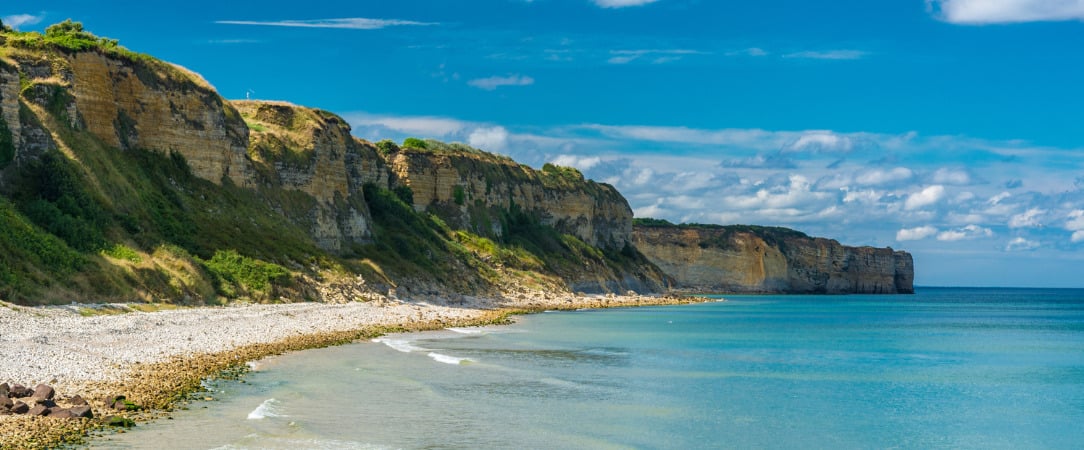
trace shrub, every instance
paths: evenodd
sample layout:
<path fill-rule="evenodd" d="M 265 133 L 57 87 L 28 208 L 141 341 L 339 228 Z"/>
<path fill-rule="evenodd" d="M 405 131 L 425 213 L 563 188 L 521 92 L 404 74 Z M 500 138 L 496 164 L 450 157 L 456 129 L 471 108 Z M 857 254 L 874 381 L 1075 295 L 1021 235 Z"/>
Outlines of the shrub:
<path fill-rule="evenodd" d="M 403 202 L 407 205 L 413 205 L 414 203 L 413 192 L 410 186 L 397 186 L 392 190 L 397 197 Z"/>
<path fill-rule="evenodd" d="M 411 137 L 407 138 L 403 141 L 403 147 L 408 148 L 421 149 L 423 150 L 428 148 L 428 144 L 424 140 L 416 138 Z"/>
<path fill-rule="evenodd" d="M 396 152 L 400 150 L 399 146 L 393 141 L 386 139 L 378 142 L 375 145 L 380 153 L 386 156 L 386 155 Z"/>
<path fill-rule="evenodd" d="M 225 280 L 241 284 L 247 290 L 264 292 L 269 290 L 272 286 L 284 283 L 289 279 L 290 274 L 287 269 L 279 265 L 258 260 L 242 255 L 234 250 L 218 250 L 212 258 L 205 263 L 208 269 L 216 275 Z"/>
<path fill-rule="evenodd" d="M 453 198 L 455 203 L 460 206 L 464 205 L 465 201 L 465 191 L 462 186 L 456 185 L 453 190 Z"/>

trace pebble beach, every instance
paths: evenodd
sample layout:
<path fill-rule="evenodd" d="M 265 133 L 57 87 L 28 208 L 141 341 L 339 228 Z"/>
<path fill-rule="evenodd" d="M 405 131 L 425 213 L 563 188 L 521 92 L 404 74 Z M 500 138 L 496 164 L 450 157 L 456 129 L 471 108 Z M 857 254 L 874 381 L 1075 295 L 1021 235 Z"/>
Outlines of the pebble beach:
<path fill-rule="evenodd" d="M 199 387 L 200 380 L 273 354 L 345 343 L 394 331 L 413 331 L 506 322 L 509 313 L 549 310 L 689 303 L 688 298 L 629 295 L 590 296 L 567 294 L 518 295 L 514 301 L 459 297 L 452 301 L 431 297 L 412 301 L 390 298 L 339 304 L 305 303 L 186 308 L 143 312 L 121 305 L 77 305 L 28 308 L 0 302 L 0 348 L 4 348 L 0 370 L 0 382 L 30 386 L 48 384 L 56 390 L 58 400 L 78 395 L 89 400 L 97 419 L 60 419 L 19 415 L 0 415 L 0 448 L 41 448 L 81 440 L 88 430 L 100 427 L 100 418 L 116 414 L 144 421 L 165 413 Z M 103 399 L 122 395 L 140 407 L 140 411 L 114 411 Z"/>

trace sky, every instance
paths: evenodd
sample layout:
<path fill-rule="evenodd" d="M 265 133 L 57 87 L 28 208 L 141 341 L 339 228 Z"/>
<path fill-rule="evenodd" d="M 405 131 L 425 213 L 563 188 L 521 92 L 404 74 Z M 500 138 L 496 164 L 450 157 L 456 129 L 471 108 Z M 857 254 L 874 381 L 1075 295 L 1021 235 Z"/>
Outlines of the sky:
<path fill-rule="evenodd" d="M 536 167 L 549 162 L 578 168 L 589 178 L 614 185 L 626 196 L 636 216 L 683 222 L 785 226 L 852 245 L 886 246 L 912 252 L 919 286 L 1084 287 L 1084 4 L 1084 0 L 755 0 L 443 0 L 265 1 L 108 2 L 42 0 L 0 5 L 0 19 L 26 32 L 69 18 L 82 22 L 89 31 L 200 73 L 225 97 L 282 100 L 330 111 L 347 118 L 356 136 L 373 141 L 413 136 L 466 143 Z"/>

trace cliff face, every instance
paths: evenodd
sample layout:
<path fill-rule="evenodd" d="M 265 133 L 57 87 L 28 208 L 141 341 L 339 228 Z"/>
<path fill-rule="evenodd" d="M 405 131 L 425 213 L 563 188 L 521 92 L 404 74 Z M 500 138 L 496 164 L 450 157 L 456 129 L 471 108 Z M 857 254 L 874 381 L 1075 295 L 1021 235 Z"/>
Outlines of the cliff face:
<path fill-rule="evenodd" d="M 176 67 L 163 64 L 133 63 L 108 57 L 95 52 L 79 52 L 70 56 L 54 75 L 70 84 L 80 125 L 109 145 L 124 149 L 137 147 L 167 153 L 173 151 L 184 155 L 194 174 L 217 183 L 227 178 L 240 187 L 248 184 L 250 177 L 246 156 L 248 129 L 233 108 L 224 102 L 213 89 L 196 76 Z"/>
<path fill-rule="evenodd" d="M 353 137 L 345 121 L 331 113 L 279 102 L 225 101 L 202 78 L 182 68 L 122 49 L 80 31 L 66 40 L 28 33 L 0 34 L 0 210 L 33 237 L 0 233 L 0 247 L 19 257 L 0 257 L 0 297 L 25 299 L 52 284 L 56 292 L 47 298 L 117 301 L 131 297 L 202 302 L 220 296 L 274 299 L 278 295 L 325 299 L 328 289 L 344 294 L 411 286 L 430 292 L 459 289 L 463 292 L 506 293 L 532 289 L 596 292 L 657 291 L 667 288 L 669 279 L 629 245 L 632 212 L 624 198 L 612 187 L 586 180 L 576 171 L 554 167 L 539 172 L 505 158 L 460 145 L 433 142 L 434 149 L 386 149 Z M 268 282 L 250 278 L 250 270 L 266 271 Z"/>
<path fill-rule="evenodd" d="M 388 171 L 372 146 L 352 137 L 349 126 L 339 117 L 329 113 L 280 102 L 237 101 L 231 103 L 252 126 L 248 154 L 256 174 L 245 182 L 259 189 L 270 187 L 303 192 L 316 201 L 291 217 L 310 228 L 312 235 L 320 247 L 335 252 L 341 251 L 345 245 L 370 242 L 372 238 L 371 217 L 364 198 L 363 186 L 367 183 L 388 185 Z"/>
<path fill-rule="evenodd" d="M 407 148 L 391 154 L 388 162 L 395 184 L 409 187 L 412 191 L 415 210 L 435 213 L 452 226 L 469 230 L 482 236 L 499 237 L 506 233 L 507 213 L 521 214 L 564 233 L 573 235 L 592 246 L 621 249 L 628 243 L 631 231 L 632 211 L 625 199 L 611 186 L 584 179 L 578 172 L 565 168 L 537 171 L 505 158 L 466 151 L 429 151 Z"/>
<path fill-rule="evenodd" d="M 844 246 L 833 240 L 808 237 L 792 230 L 754 227 L 635 226 L 632 241 L 648 258 L 674 279 L 678 288 L 711 292 L 844 294 L 849 293 L 869 293 L 878 294 L 913 293 L 913 261 L 910 254 L 886 248 Z"/>

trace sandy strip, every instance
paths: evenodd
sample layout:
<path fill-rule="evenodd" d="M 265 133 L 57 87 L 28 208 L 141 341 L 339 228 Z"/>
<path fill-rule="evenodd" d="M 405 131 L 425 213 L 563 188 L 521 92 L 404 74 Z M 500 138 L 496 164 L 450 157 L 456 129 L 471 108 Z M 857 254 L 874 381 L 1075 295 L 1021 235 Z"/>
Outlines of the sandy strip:
<path fill-rule="evenodd" d="M 183 394 L 198 389 L 199 380 L 248 361 L 283 352 L 344 343 L 390 331 L 431 329 L 498 322 L 511 312 L 689 303 L 687 298 L 643 296 L 611 296 L 533 295 L 502 302 L 466 297 L 449 302 L 442 299 L 415 302 L 384 299 L 371 302 L 339 304 L 308 303 L 194 308 L 145 313 L 141 312 L 86 317 L 80 314 L 80 306 L 29 308 L 0 303 L 0 381 L 31 386 L 44 382 L 55 387 L 59 396 L 79 395 L 96 399 L 105 395 L 124 394 L 142 404 L 162 410 L 184 399 Z M 80 437 L 93 423 L 60 419 L 0 416 L 0 448 L 36 448 Z M 109 413 L 100 402 L 91 401 L 98 416 Z"/>

